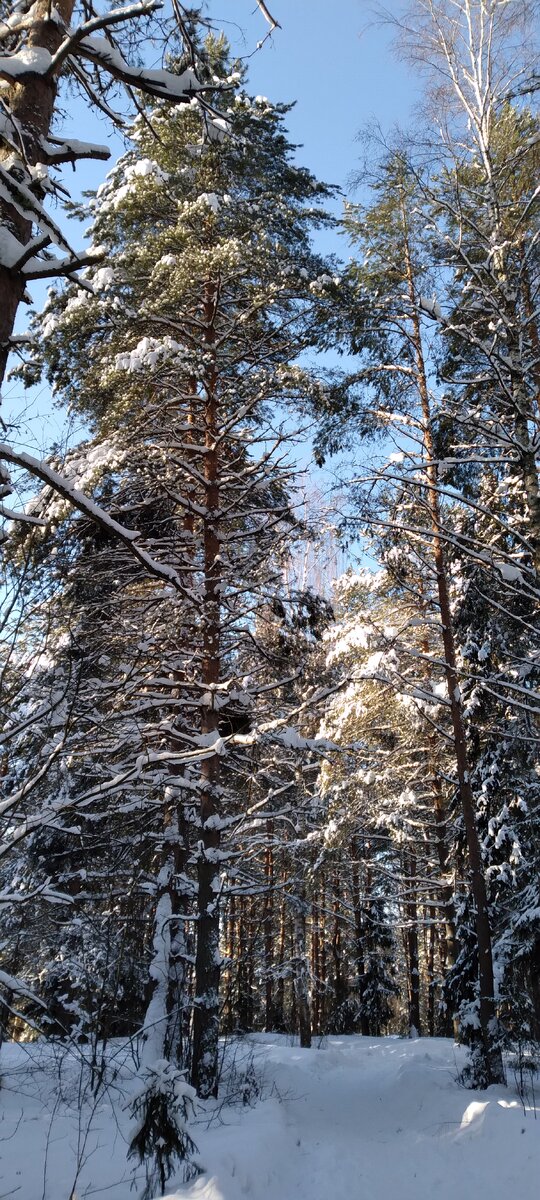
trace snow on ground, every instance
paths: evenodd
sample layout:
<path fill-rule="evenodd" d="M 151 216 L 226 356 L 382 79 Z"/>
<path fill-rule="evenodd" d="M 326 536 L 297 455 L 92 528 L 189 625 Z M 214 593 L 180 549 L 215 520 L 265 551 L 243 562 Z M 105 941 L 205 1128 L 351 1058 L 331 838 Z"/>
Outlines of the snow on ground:
<path fill-rule="evenodd" d="M 257 1035 L 233 1044 L 228 1051 L 224 1100 L 206 1105 L 192 1129 L 204 1173 L 191 1183 L 169 1187 L 166 1200 L 390 1200 L 398 1195 L 403 1200 L 509 1200 L 535 1200 L 540 1178 L 540 1124 L 531 1099 L 523 1105 L 514 1088 L 494 1087 L 483 1093 L 467 1092 L 455 1079 L 463 1061 L 463 1051 L 444 1039 L 333 1037 L 307 1052 L 282 1035 Z M 77 1054 L 50 1047 L 10 1045 L 3 1047 L 0 1063 L 0 1196 L 16 1200 L 66 1200 L 96 1197 L 106 1200 L 132 1200 L 133 1170 L 126 1163 L 127 1102 L 133 1069 L 125 1050 L 117 1045 L 109 1062 L 109 1085 L 94 1096 Z"/>
<path fill-rule="evenodd" d="M 508 1199 L 509 1192 L 518 1200 L 534 1200 L 540 1178 L 540 1123 L 531 1107 L 524 1110 L 514 1090 L 494 1087 L 483 1093 L 471 1093 L 458 1085 L 455 1077 L 463 1062 L 462 1051 L 446 1040 L 343 1037 L 327 1039 L 320 1048 L 307 1051 L 289 1047 L 285 1038 L 257 1041 L 268 1087 L 277 1093 L 245 1114 L 234 1113 L 223 1118 L 230 1124 L 200 1134 L 199 1149 L 208 1171 L 202 1179 L 169 1195 L 194 1200 L 372 1200 L 456 1200 Z"/>

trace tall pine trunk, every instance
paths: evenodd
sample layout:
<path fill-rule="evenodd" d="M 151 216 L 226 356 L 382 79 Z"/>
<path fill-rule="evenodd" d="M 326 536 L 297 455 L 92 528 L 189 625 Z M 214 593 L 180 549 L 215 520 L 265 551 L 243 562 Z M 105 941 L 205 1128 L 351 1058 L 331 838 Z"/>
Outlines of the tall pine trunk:
<path fill-rule="evenodd" d="M 479 989 L 478 1010 L 481 1046 L 475 1081 L 479 1085 L 504 1082 L 504 1071 L 498 1037 L 491 932 L 487 894 L 477 823 L 474 797 L 470 780 L 471 772 L 467 749 L 461 690 L 459 677 L 439 500 L 431 412 L 414 275 L 408 239 L 406 213 L 403 205 L 404 254 L 412 323 L 412 339 L 416 363 L 417 382 L 422 410 L 424 447 L 426 458 L 426 495 L 431 519 L 432 539 L 445 661 L 444 665 L 453 731 L 453 741 L 460 799 L 466 835 L 471 886 L 475 910 L 475 921 L 478 961 L 478 981 Z"/>
<path fill-rule="evenodd" d="M 211 753 L 201 762 L 199 849 L 197 867 L 197 936 L 193 1030 L 192 1083 L 202 1098 L 217 1095 L 218 1081 L 219 992 L 220 970 L 219 848 L 220 844 L 219 815 L 220 753 Z M 204 418 L 205 430 L 205 508 L 203 520 L 203 551 L 202 680 L 204 691 L 201 713 L 201 742 L 209 751 L 219 739 L 218 716 L 214 703 L 217 685 L 220 681 L 220 631 L 221 543 L 219 533 L 219 488 L 220 466 L 218 447 L 219 409 L 214 351 L 216 306 L 218 301 L 218 286 L 208 282 L 204 305 L 204 338 L 213 362 L 204 382 L 205 392 Z"/>

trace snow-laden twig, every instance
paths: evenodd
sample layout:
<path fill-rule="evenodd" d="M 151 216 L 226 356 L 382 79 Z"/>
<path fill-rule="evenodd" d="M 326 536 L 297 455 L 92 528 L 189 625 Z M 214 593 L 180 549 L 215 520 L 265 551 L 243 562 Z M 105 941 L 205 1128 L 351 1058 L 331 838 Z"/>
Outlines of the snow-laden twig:
<path fill-rule="evenodd" d="M 24 469 L 50 487 L 76 509 L 93 521 L 99 527 L 128 548 L 133 555 L 145 568 L 149 573 L 175 586 L 181 586 L 177 573 L 173 568 L 159 562 L 146 552 L 136 541 L 141 536 L 138 531 L 129 529 L 119 523 L 94 501 L 76 488 L 67 477 L 61 475 L 43 462 L 24 452 L 16 450 L 4 443 L 0 443 L 0 459 Z"/>

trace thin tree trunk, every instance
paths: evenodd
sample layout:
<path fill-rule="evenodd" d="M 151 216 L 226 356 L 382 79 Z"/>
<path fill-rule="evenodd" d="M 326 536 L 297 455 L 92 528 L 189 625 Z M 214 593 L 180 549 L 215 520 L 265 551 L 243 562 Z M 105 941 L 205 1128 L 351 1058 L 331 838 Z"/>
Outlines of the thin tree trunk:
<path fill-rule="evenodd" d="M 311 1008 L 309 990 L 309 971 L 307 954 L 306 925 L 308 906 L 304 876 L 305 866 L 299 855 L 295 855 L 296 863 L 296 881 L 295 885 L 297 893 L 292 902 L 293 962 L 293 984 L 297 1019 L 301 1047 L 308 1049 L 311 1045 L 312 1030 L 311 1021 Z M 297 836 L 300 840 L 305 835 L 304 816 L 301 809 L 297 823 Z"/>
<path fill-rule="evenodd" d="M 306 917 L 305 908 L 301 901 L 295 901 L 293 911 L 293 971 L 294 993 L 296 1004 L 296 1016 L 300 1038 L 300 1046 L 308 1049 L 311 1045 L 311 1016 L 309 994 L 309 976 L 306 953 Z"/>
<path fill-rule="evenodd" d="M 249 965 L 250 961 L 248 902 L 247 896 L 241 896 L 239 904 L 238 943 L 238 966 L 237 1005 L 236 1028 L 242 1032 L 248 1032 L 250 1027 Z"/>
<path fill-rule="evenodd" d="M 418 919 L 416 893 L 416 857 L 411 849 L 404 854 L 404 863 L 405 885 L 407 894 L 405 902 L 407 959 L 408 969 L 408 1012 L 409 1036 L 421 1036 L 419 952 L 418 941 Z"/>
<path fill-rule="evenodd" d="M 265 1031 L 271 1031 L 274 1027 L 273 974 L 274 908 L 274 874 L 273 849 L 274 823 L 270 819 L 267 823 L 267 844 L 265 850 L 264 870 L 265 876 L 265 893 L 263 923 L 265 982 Z"/>
<path fill-rule="evenodd" d="M 311 963 L 312 985 L 312 1020 L 313 1032 L 316 1036 L 321 1034 L 320 1011 L 321 992 L 320 987 L 320 944 L 319 911 L 315 894 L 312 904 L 311 927 Z"/>
<path fill-rule="evenodd" d="M 435 952 L 436 932 L 435 923 L 431 920 L 427 932 L 427 972 L 428 994 L 428 1012 L 427 1016 L 428 1032 L 429 1037 L 435 1036 L 435 992 L 436 988 L 435 969 Z"/>
<path fill-rule="evenodd" d="M 333 879 L 333 921 L 332 954 L 334 969 L 334 985 L 336 1014 L 340 1011 L 346 999 L 347 993 L 347 988 L 343 973 L 343 959 L 341 913 L 341 891 L 339 875 L 336 870 Z"/>
<path fill-rule="evenodd" d="M 284 1031 L 286 1027 L 285 1016 L 285 989 L 284 970 L 287 934 L 287 918 L 286 903 L 284 897 L 282 896 L 280 907 L 279 942 L 278 959 L 278 981 L 276 989 L 275 1004 L 275 1023 L 278 1030 Z"/>
<path fill-rule="evenodd" d="M 234 1025 L 234 995 L 236 962 L 237 958 L 236 951 L 236 894 L 231 892 L 229 899 L 226 922 L 225 954 L 227 962 L 224 990 L 224 999 L 222 1025 L 225 1032 L 232 1032 Z"/>
<path fill-rule="evenodd" d="M 357 839 L 353 839 L 351 848 L 352 860 L 352 895 L 355 929 L 355 952 L 357 983 L 357 988 L 360 1000 L 360 1026 L 362 1035 L 369 1036 L 369 1022 L 362 1001 L 365 985 L 366 970 L 365 955 L 365 934 L 361 902 L 359 864 L 359 848 Z"/>
<path fill-rule="evenodd" d="M 328 982 L 327 959 L 327 937 L 326 914 L 326 877 L 323 869 L 321 873 L 320 890 L 320 913 L 319 917 L 320 941 L 320 1030 L 323 1034 L 327 1030 L 328 1008 Z"/>

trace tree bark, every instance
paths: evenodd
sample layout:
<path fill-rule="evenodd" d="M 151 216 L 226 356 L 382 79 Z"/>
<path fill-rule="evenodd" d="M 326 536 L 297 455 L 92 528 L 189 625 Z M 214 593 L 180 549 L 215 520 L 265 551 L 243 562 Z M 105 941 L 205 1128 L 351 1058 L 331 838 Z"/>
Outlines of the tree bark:
<path fill-rule="evenodd" d="M 307 959 L 306 954 L 306 915 L 304 906 L 301 902 L 295 901 L 293 912 L 293 972 L 294 992 L 296 1004 L 296 1015 L 300 1039 L 300 1047 L 310 1049 L 312 1036 Z"/>
<path fill-rule="evenodd" d="M 192 1084 L 203 1099 L 217 1095 L 218 1079 L 219 992 L 220 974 L 219 850 L 220 846 L 219 811 L 220 756 L 215 752 L 201 762 L 200 835 L 198 862 L 197 939 L 193 1033 Z M 219 480 L 217 375 L 214 356 L 216 307 L 218 299 L 218 286 L 211 282 L 207 285 L 204 304 L 205 342 L 213 361 L 204 381 L 205 395 L 204 417 L 205 429 L 205 511 L 203 519 L 203 564 L 204 576 L 202 614 L 202 680 L 205 696 L 211 696 L 201 707 L 201 731 L 203 743 L 209 746 L 218 741 L 218 715 L 214 705 L 215 690 L 220 680 L 220 602 L 221 572 L 219 524 Z"/>
<path fill-rule="evenodd" d="M 404 865 L 405 885 L 407 894 L 405 902 L 406 928 L 406 942 L 408 973 L 408 1012 L 409 1036 L 421 1036 L 419 955 L 418 936 L 418 918 L 416 896 L 416 858 L 412 850 L 404 852 Z"/>
<path fill-rule="evenodd" d="M 287 921 L 286 902 L 282 895 L 280 910 L 279 937 L 278 964 L 278 979 L 275 998 L 275 1026 L 277 1030 L 284 1031 L 286 1027 L 285 1016 L 285 989 L 284 970 L 287 934 Z"/>
<path fill-rule="evenodd" d="M 483 1080 L 486 1084 L 504 1082 L 504 1072 L 501 1053 L 497 1039 L 497 1020 L 490 921 L 486 885 L 476 818 L 475 803 L 470 780 L 471 774 L 466 742 L 466 735 L 447 575 L 439 500 L 430 404 L 415 283 L 407 232 L 406 212 L 403 206 L 404 256 L 410 304 L 417 377 L 423 420 L 423 434 L 426 463 L 427 497 L 431 519 L 432 539 L 445 661 L 445 672 L 451 715 L 458 785 L 466 836 L 472 893 L 475 907 L 475 921 L 478 956 L 479 1012 L 483 1065 Z"/>
<path fill-rule="evenodd" d="M 304 875 L 305 865 L 296 854 L 296 880 L 295 885 L 297 893 L 292 900 L 293 967 L 293 982 L 296 1012 L 301 1047 L 308 1049 L 311 1045 L 312 1030 L 311 1021 L 311 1008 L 309 990 L 309 972 L 307 955 L 306 932 L 307 901 Z M 300 840 L 305 834 L 304 823 L 304 814 L 300 812 L 297 825 L 297 836 Z"/>
<path fill-rule="evenodd" d="M 369 1036 L 370 1031 L 369 1022 L 362 1000 L 365 986 L 366 968 L 365 956 L 366 948 L 366 935 L 364 927 L 360 887 L 359 864 L 360 853 L 357 839 L 353 839 L 351 848 L 352 860 L 352 898 L 355 928 L 355 955 L 357 980 L 356 984 L 360 1001 L 360 1028 L 363 1036 Z"/>
<path fill-rule="evenodd" d="M 58 81 L 54 75 L 45 77 L 37 75 L 13 83 L 8 89 L 6 102 L 14 121 L 21 131 L 25 156 L 31 167 L 39 160 L 41 139 L 46 138 L 50 131 L 57 93 Z M 22 270 L 10 269 L 0 265 L 0 388 L 3 383 L 17 311 L 25 291 L 25 280 Z M 34 18 L 28 34 L 27 45 L 29 49 L 45 49 L 52 55 L 58 50 L 65 36 L 65 28 L 52 18 L 50 0 L 38 0 L 34 7 Z M 3 199 L 0 203 L 0 223 L 12 233 L 24 247 L 29 242 L 32 234 L 32 222 L 26 219 Z M 75 0 L 58 0 L 56 8 L 66 27 L 70 25 Z M 0 148 L 0 161 L 11 155 L 11 149 L 5 145 Z"/>
<path fill-rule="evenodd" d="M 265 893 L 263 921 L 265 985 L 265 1028 L 267 1032 L 274 1029 L 273 966 L 274 916 L 274 873 L 273 852 L 274 822 L 270 820 L 267 823 L 267 844 L 265 848 L 264 870 L 265 876 Z"/>

